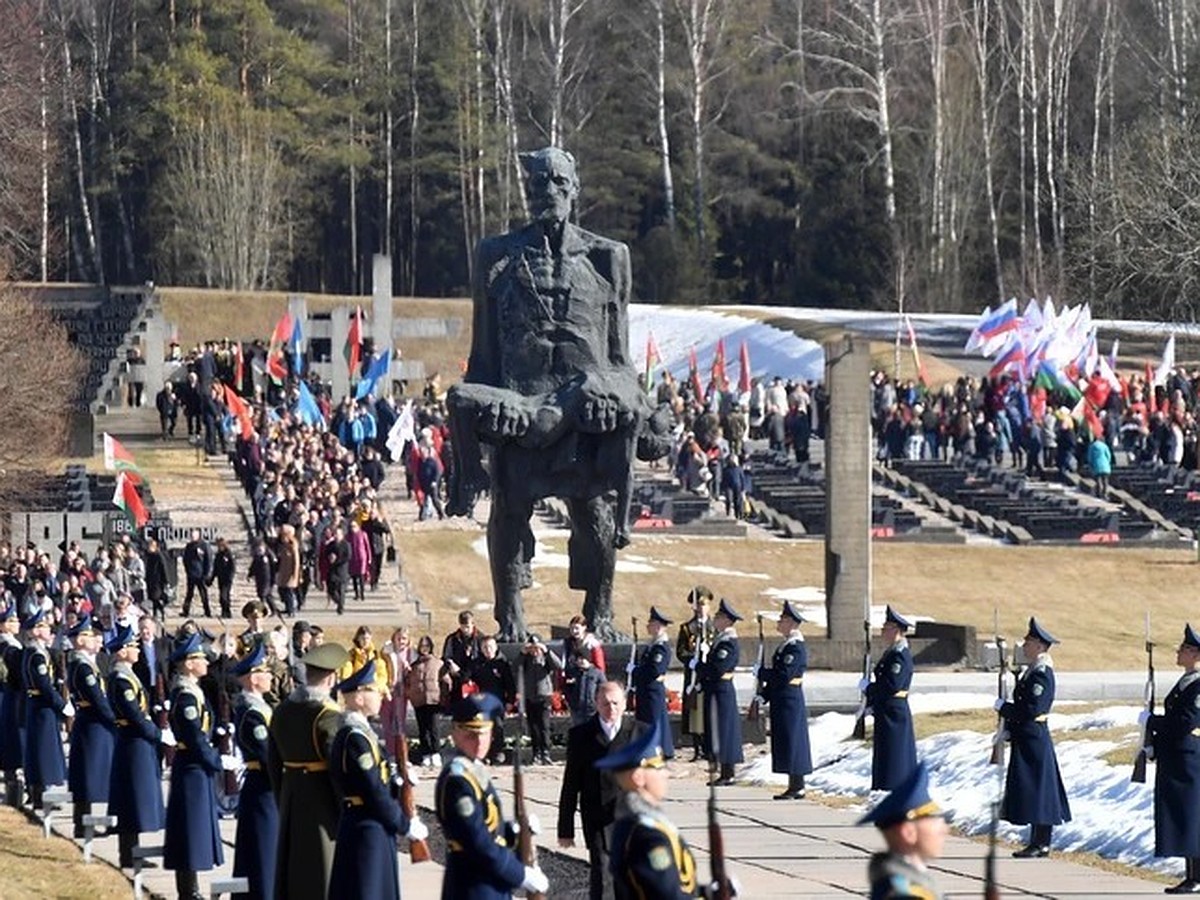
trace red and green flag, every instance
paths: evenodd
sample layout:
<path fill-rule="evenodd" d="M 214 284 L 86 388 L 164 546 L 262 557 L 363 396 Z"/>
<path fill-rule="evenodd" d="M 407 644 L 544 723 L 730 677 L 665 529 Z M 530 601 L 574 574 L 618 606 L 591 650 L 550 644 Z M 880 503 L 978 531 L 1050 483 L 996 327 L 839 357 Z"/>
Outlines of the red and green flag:
<path fill-rule="evenodd" d="M 143 527 L 150 520 L 150 515 L 138 493 L 136 484 L 129 477 L 131 473 L 126 471 L 119 471 L 112 501 L 115 506 L 122 510 L 132 524 L 137 528 Z"/>
<path fill-rule="evenodd" d="M 143 479 L 132 454 L 114 437 L 106 432 L 103 434 L 104 454 L 104 462 L 106 470 L 128 473 L 130 480 L 135 484 L 141 484 Z"/>
<path fill-rule="evenodd" d="M 646 355 L 644 379 L 644 388 L 648 393 L 653 387 L 653 370 L 655 365 L 661 362 L 661 356 L 652 333 L 648 333 L 646 348 Z"/>

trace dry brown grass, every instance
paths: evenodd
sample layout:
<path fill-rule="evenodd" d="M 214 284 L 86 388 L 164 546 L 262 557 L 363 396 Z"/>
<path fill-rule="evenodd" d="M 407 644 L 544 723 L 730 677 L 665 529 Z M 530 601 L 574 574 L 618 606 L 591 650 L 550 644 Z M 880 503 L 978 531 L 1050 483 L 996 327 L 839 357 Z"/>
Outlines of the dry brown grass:
<path fill-rule="evenodd" d="M 96 863 L 84 865 L 79 849 L 71 842 L 61 837 L 43 838 L 39 827 L 11 808 L 0 808 L 0 874 L 0 895 L 6 900 L 104 900 L 108 898 L 127 898 L 131 892 L 127 878 L 108 866 Z"/>
<path fill-rule="evenodd" d="M 992 634 L 993 607 L 1000 606 L 1000 630 L 1011 637 L 1024 634 L 1028 617 L 1034 614 L 1064 642 L 1053 652 L 1059 667 L 1080 670 L 1129 670 L 1144 666 L 1144 611 L 1152 597 L 1156 640 L 1172 642 L 1184 622 L 1194 615 L 1192 585 L 1199 569 L 1191 551 L 1093 549 L 1074 547 L 951 546 L 875 543 L 874 548 L 874 603 L 890 602 L 906 612 L 974 626 L 983 634 Z M 614 603 L 617 623 L 625 628 L 632 614 L 643 617 L 652 602 L 674 617 L 685 615 L 685 595 L 692 584 L 703 583 L 745 610 L 769 610 L 777 606 L 763 590 L 823 584 L 824 547 L 820 541 L 756 541 L 638 536 L 620 558 L 647 558 L 656 571 L 646 574 L 617 573 Z M 433 611 L 435 630 L 449 630 L 464 598 L 476 605 L 492 595 L 486 559 L 470 547 L 481 531 L 408 531 L 397 534 L 408 578 Z M 535 568 L 535 587 L 526 592 L 527 618 L 537 627 L 564 622 L 581 607 L 580 595 L 568 590 L 563 568 Z M 695 565 L 760 575 L 766 578 L 690 572 Z M 553 553 L 565 553 L 565 538 L 554 536 L 545 545 Z"/>
<path fill-rule="evenodd" d="M 239 340 L 267 339 L 287 305 L 288 294 L 284 292 L 243 293 L 189 288 L 160 288 L 165 318 L 170 322 L 178 323 L 180 344 L 186 348 L 199 341 L 226 337 Z M 464 328 L 456 339 L 406 339 L 395 342 L 404 358 L 424 361 L 426 374 L 441 373 L 444 387 L 457 380 L 470 345 L 471 303 L 469 299 L 393 298 L 393 314 L 395 318 L 460 318 Z M 327 312 L 338 306 L 356 304 L 364 306 L 364 314 L 370 314 L 371 297 L 307 294 L 305 299 L 311 312 Z"/>

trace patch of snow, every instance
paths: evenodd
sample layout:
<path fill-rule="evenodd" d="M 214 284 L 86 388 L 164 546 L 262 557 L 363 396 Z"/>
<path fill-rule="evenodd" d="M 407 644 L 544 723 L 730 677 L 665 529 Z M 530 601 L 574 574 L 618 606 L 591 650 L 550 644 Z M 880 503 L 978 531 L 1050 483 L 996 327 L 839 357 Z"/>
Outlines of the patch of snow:
<path fill-rule="evenodd" d="M 706 574 L 766 580 L 771 579 L 768 574 L 726 569 L 718 567 L 703 565 L 690 565 L 680 567 L 685 571 L 700 574 Z"/>

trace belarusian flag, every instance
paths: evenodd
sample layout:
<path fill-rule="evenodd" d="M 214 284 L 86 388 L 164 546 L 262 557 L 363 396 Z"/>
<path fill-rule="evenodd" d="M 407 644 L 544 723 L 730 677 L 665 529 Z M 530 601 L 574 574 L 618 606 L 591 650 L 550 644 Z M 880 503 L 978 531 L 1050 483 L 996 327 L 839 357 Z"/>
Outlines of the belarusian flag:
<path fill-rule="evenodd" d="M 348 370 L 352 381 L 358 375 L 361 361 L 362 339 L 361 307 L 356 307 L 355 313 L 350 322 L 350 326 L 343 352 L 348 366 Z"/>
<path fill-rule="evenodd" d="M 116 486 L 112 501 L 114 505 L 123 511 L 136 528 L 141 528 L 149 521 L 150 516 L 137 491 L 136 486 L 128 477 L 130 473 L 121 470 L 117 477 Z"/>
<path fill-rule="evenodd" d="M 739 363 L 740 367 L 738 388 L 740 394 L 747 394 L 751 391 L 752 385 L 752 374 L 748 345 L 744 339 L 741 344 Z"/>
<path fill-rule="evenodd" d="M 651 331 L 647 337 L 644 382 L 644 389 L 648 392 L 653 388 L 653 369 L 656 364 L 661 362 L 661 356 Z"/>
<path fill-rule="evenodd" d="M 110 471 L 120 471 L 127 472 L 134 484 L 142 484 L 142 478 L 133 456 L 120 442 L 105 431 L 103 435 L 105 468 Z"/>

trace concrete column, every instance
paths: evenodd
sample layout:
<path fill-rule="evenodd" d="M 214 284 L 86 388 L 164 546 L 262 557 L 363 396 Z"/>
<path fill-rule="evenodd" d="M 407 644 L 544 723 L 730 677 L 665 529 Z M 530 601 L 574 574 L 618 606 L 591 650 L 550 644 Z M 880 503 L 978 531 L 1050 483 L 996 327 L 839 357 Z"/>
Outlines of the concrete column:
<path fill-rule="evenodd" d="M 371 329 L 376 353 L 382 353 L 393 347 L 392 362 L 393 369 L 397 361 L 393 338 L 392 263 L 390 256 L 376 253 L 373 257 L 373 311 Z M 373 392 L 376 397 L 384 396 L 391 389 L 391 377 L 377 381 Z"/>
<path fill-rule="evenodd" d="M 168 333 L 168 329 L 161 308 L 156 304 L 151 306 L 146 317 L 146 328 L 141 336 L 142 344 L 140 348 L 144 361 L 144 373 L 146 397 L 145 404 L 152 407 L 155 396 L 164 384 L 164 362 Z"/>
<path fill-rule="evenodd" d="M 827 513 L 826 518 L 826 558 L 825 581 L 829 639 L 836 641 L 862 641 L 863 620 L 868 617 L 871 598 L 871 491 L 872 469 L 869 378 L 871 369 L 869 345 L 866 340 L 848 335 L 825 343 L 826 381 L 830 396 L 825 449 Z"/>
<path fill-rule="evenodd" d="M 353 307 L 341 306 L 332 310 L 330 322 L 331 334 L 331 381 L 334 404 L 340 403 L 342 397 L 348 394 L 350 389 L 349 374 L 343 353 L 348 334 Z"/>

